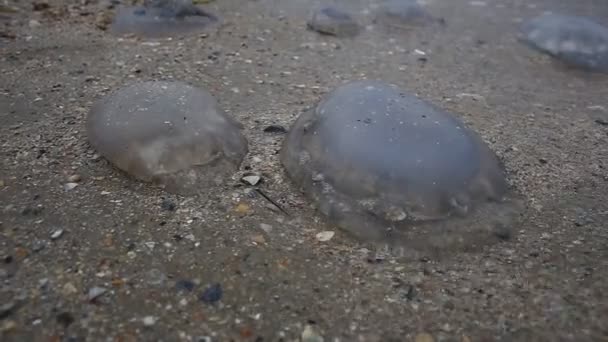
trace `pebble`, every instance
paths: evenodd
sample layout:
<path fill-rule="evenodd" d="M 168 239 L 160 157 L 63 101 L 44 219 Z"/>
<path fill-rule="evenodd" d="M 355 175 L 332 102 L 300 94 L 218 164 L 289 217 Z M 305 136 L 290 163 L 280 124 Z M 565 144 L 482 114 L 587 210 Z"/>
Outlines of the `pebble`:
<path fill-rule="evenodd" d="M 264 244 L 266 243 L 266 239 L 265 239 L 264 235 L 260 234 L 256 235 L 255 234 L 252 238 L 252 241 L 258 244 Z"/>
<path fill-rule="evenodd" d="M 260 226 L 260 227 L 264 232 L 268 233 L 268 234 L 272 232 L 273 228 L 271 225 L 265 223 L 261 223 Z"/>
<path fill-rule="evenodd" d="M 0 332 L 5 333 L 7 333 L 16 330 L 17 326 L 17 324 L 15 321 L 9 320 L 8 321 L 4 321 L 0 327 Z"/>
<path fill-rule="evenodd" d="M 69 176 L 67 180 L 71 183 L 76 183 L 81 181 L 81 176 L 77 174 L 76 174 Z"/>
<path fill-rule="evenodd" d="M 17 304 L 15 302 L 11 301 L 4 304 L 0 305 L 0 319 L 4 319 L 6 318 L 14 312 L 17 306 Z"/>
<path fill-rule="evenodd" d="M 435 340 L 433 336 L 427 333 L 420 333 L 416 335 L 414 341 L 417 342 L 434 342 Z"/>
<path fill-rule="evenodd" d="M 175 289 L 179 292 L 190 292 L 194 289 L 195 285 L 195 283 L 189 280 L 180 280 L 176 282 Z"/>
<path fill-rule="evenodd" d="M 176 208 L 176 204 L 171 200 L 166 198 L 162 200 L 161 204 L 161 208 L 166 211 L 174 211 Z"/>
<path fill-rule="evenodd" d="M 334 231 L 324 231 L 317 234 L 316 235 L 317 240 L 323 242 L 329 241 L 330 240 L 334 237 L 335 233 Z"/>
<path fill-rule="evenodd" d="M 56 316 L 56 321 L 65 328 L 66 328 L 73 323 L 75 319 L 73 315 L 69 312 L 62 312 Z"/>
<path fill-rule="evenodd" d="M 152 327 L 150 326 L 156 325 L 155 324 L 157 320 L 155 317 L 151 316 L 147 316 L 142 319 L 142 321 L 143 325 L 147 327 Z"/>
<path fill-rule="evenodd" d="M 38 240 L 34 242 L 32 246 L 32 251 L 37 253 L 44 249 L 46 247 L 46 243 L 44 241 Z"/>
<path fill-rule="evenodd" d="M 88 292 L 88 299 L 89 301 L 93 301 L 95 300 L 106 293 L 107 291 L 107 289 L 102 287 L 92 287 Z"/>
<path fill-rule="evenodd" d="M 71 283 L 67 283 L 63 286 L 62 291 L 63 295 L 66 296 L 66 297 L 77 293 L 78 291 L 75 286 Z"/>
<path fill-rule="evenodd" d="M 249 175 L 242 178 L 242 180 L 246 183 L 252 186 L 258 185 L 257 184 L 260 182 L 261 178 L 261 177 L 257 175 Z"/>
<path fill-rule="evenodd" d="M 223 291 L 221 285 L 217 283 L 210 286 L 204 291 L 200 297 L 200 300 L 204 302 L 209 304 L 217 302 L 221 299 L 223 295 Z"/>
<path fill-rule="evenodd" d="M 325 340 L 324 339 L 321 335 L 317 333 L 311 325 L 306 325 L 301 335 L 301 342 L 322 342 Z"/>
<path fill-rule="evenodd" d="M 72 190 L 78 186 L 78 184 L 77 183 L 69 182 L 71 183 L 66 183 L 64 186 L 64 190 L 67 191 L 68 191 Z"/>
<path fill-rule="evenodd" d="M 282 134 L 287 132 L 287 130 L 284 126 L 278 125 L 270 125 L 266 127 L 265 127 L 263 131 L 267 133 L 277 133 Z"/>
<path fill-rule="evenodd" d="M 51 240 L 56 240 L 60 238 L 63 235 L 64 231 L 63 229 L 59 229 L 55 231 L 51 234 Z"/>

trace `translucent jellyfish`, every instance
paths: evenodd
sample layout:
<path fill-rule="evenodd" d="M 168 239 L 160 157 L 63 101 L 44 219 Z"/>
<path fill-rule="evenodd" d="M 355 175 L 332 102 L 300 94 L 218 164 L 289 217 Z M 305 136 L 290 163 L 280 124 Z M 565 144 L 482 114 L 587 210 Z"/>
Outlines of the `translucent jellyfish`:
<path fill-rule="evenodd" d="M 195 194 L 211 186 L 219 184 L 232 175 L 238 168 L 248 150 L 248 145 L 240 130 L 242 126 L 218 108 L 216 101 L 211 94 L 204 90 L 179 82 L 169 82 L 159 81 L 133 84 L 118 90 L 94 104 L 87 119 L 87 131 L 90 143 L 98 152 L 118 168 L 140 180 L 160 185 L 170 192 L 181 194 Z"/>
<path fill-rule="evenodd" d="M 433 18 L 426 10 L 426 9 L 415 0 L 386 0 L 380 4 L 377 12 L 375 21 L 378 23 L 382 23 L 394 27 L 404 27 L 413 26 L 430 23 L 435 20 Z"/>
<path fill-rule="evenodd" d="M 299 188 L 315 202 L 320 211 L 333 223 L 363 240 L 385 243 L 408 256 L 429 253 L 435 256 L 457 249 L 469 249 L 511 237 L 513 220 L 517 217 L 518 206 L 512 198 L 505 173 L 498 159 L 477 134 L 452 115 L 393 86 L 379 81 L 354 81 L 338 87 L 314 108 L 302 114 L 292 126 L 281 150 L 281 160 L 288 175 Z"/>
<path fill-rule="evenodd" d="M 599 24 L 585 17 L 546 13 L 531 20 L 522 25 L 523 40 L 526 44 L 563 62 L 580 68 L 595 71 L 608 72 L 608 27 Z"/>
<path fill-rule="evenodd" d="M 307 23 L 308 27 L 313 30 L 323 34 L 336 36 L 339 37 L 351 37 L 357 35 L 360 29 L 358 24 L 351 15 L 335 7 L 321 7 L 323 8 L 316 9 Z"/>
<path fill-rule="evenodd" d="M 198 31 L 217 21 L 217 17 L 203 10 L 199 7 L 194 5 L 191 0 L 145 0 L 143 6 L 127 7 L 120 8 L 117 12 L 110 29 L 114 34 L 136 34 L 148 37 L 160 37 L 169 36 L 177 34 L 186 34 Z"/>

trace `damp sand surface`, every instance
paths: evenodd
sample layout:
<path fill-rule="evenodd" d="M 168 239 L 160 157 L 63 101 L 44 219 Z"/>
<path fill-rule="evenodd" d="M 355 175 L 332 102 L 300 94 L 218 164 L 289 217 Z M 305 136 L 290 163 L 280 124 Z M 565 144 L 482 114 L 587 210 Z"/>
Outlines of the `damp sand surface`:
<path fill-rule="evenodd" d="M 431 337 L 436 341 L 601 341 L 607 338 L 608 233 L 605 224 L 608 213 L 608 108 L 606 75 L 572 68 L 521 43 L 519 35 L 522 23 L 547 11 L 592 17 L 601 22 L 608 18 L 608 4 L 592 0 L 570 1 L 426 1 L 424 7 L 435 18 L 430 24 L 396 26 L 374 21 L 375 6 L 363 1 L 333 1 L 364 27 L 356 37 L 337 38 L 306 29 L 311 11 L 323 4 L 317 1 L 220 0 L 202 6 L 221 19 L 203 30 L 170 39 L 117 35 L 97 28 L 107 10 L 101 5 L 56 0 L 46 9 L 32 11 L 32 1 L 7 1 L 19 12 L 2 14 L 0 50 L 0 257 L 0 332 L 3 341 L 96 340 L 234 341 L 311 341 L 322 335 L 325 341 L 409 341 Z M 525 205 L 514 237 L 469 253 L 458 253 L 443 259 L 423 258 L 408 261 L 356 239 L 326 221 L 284 173 L 279 152 L 286 135 L 280 132 L 340 84 L 363 78 L 387 81 L 455 115 L 479 135 L 503 162 L 511 184 L 524 198 Z M 151 80 L 181 81 L 209 90 L 220 107 L 241 123 L 250 150 L 234 177 L 212 191 L 193 196 L 179 196 L 131 179 L 110 165 L 86 142 L 86 117 L 94 102 L 126 84 Z M 254 186 L 240 180 L 243 176 L 260 181 Z"/>

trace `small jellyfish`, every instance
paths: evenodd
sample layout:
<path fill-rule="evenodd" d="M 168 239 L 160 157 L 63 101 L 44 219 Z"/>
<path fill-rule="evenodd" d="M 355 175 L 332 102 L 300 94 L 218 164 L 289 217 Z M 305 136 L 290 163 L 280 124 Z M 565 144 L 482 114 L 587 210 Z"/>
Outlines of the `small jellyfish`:
<path fill-rule="evenodd" d="M 586 17 L 546 13 L 528 21 L 521 26 L 522 36 L 522 41 L 529 46 L 572 66 L 591 71 L 608 72 L 608 28 Z"/>
<path fill-rule="evenodd" d="M 210 24 L 218 21 L 218 18 L 214 15 L 205 11 L 199 7 L 193 4 L 191 0 L 145 0 L 143 6 L 129 7 L 120 8 L 117 13 L 111 26 L 111 31 L 116 34 L 136 34 L 151 38 L 169 36 L 179 34 L 186 34 L 199 31 L 205 28 Z"/>
<path fill-rule="evenodd" d="M 387 25 L 388 26 L 405 28 L 411 26 L 417 26 L 427 24 L 433 22 L 434 18 L 428 13 L 426 9 L 415 0 L 386 0 L 380 4 L 376 15 L 375 22 Z"/>
<path fill-rule="evenodd" d="M 517 206 L 513 204 L 505 173 L 498 159 L 477 134 L 468 128 L 454 116 L 391 85 L 378 81 L 365 80 L 351 82 L 339 87 L 328 95 L 314 108 L 302 114 L 293 125 L 281 149 L 281 161 L 292 181 L 315 202 L 318 208 L 330 221 L 363 240 L 384 243 L 413 255 L 421 253 L 438 256 L 451 250 L 471 248 L 510 237 L 512 224 L 517 214 Z"/>
<path fill-rule="evenodd" d="M 133 84 L 120 89 L 96 102 L 91 109 L 86 125 L 88 137 L 91 144 L 98 152 L 119 169 L 142 181 L 158 184 L 169 192 L 186 195 L 205 191 L 208 187 L 220 184 L 237 170 L 248 149 L 248 144 L 241 132 L 241 125 L 218 108 L 216 101 L 211 94 L 206 91 L 181 82 L 170 82 L 158 81 Z"/>
<path fill-rule="evenodd" d="M 351 15 L 335 7 L 322 7 L 314 11 L 310 19 L 308 20 L 307 25 L 310 29 L 318 32 L 322 34 L 331 35 L 339 37 L 352 37 L 357 35 L 360 30 L 359 24 L 355 21 Z"/>

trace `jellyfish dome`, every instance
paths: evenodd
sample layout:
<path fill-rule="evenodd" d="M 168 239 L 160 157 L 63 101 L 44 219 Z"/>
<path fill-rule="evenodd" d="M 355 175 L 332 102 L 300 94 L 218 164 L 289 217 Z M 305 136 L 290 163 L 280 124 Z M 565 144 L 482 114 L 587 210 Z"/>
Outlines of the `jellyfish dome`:
<path fill-rule="evenodd" d="M 312 109 L 302 114 L 293 125 L 283 145 L 280 157 L 288 175 L 297 186 L 315 202 L 321 212 L 332 222 L 361 239 L 389 242 L 422 252 L 461 247 L 468 248 L 486 241 L 497 240 L 510 236 L 509 224 L 515 212 L 507 200 L 509 189 L 505 173 L 498 159 L 476 133 L 468 128 L 456 117 L 392 85 L 377 81 L 365 80 L 351 82 L 337 88 Z"/>
<path fill-rule="evenodd" d="M 86 127 L 90 143 L 99 153 L 119 169 L 139 180 L 154 183 L 161 186 L 170 192 L 187 195 L 206 191 L 211 186 L 218 185 L 231 176 L 238 168 L 248 150 L 248 143 L 240 131 L 241 125 L 219 108 L 213 96 L 205 90 L 180 82 L 151 81 L 128 85 L 103 98 L 94 104 L 87 119 Z"/>

